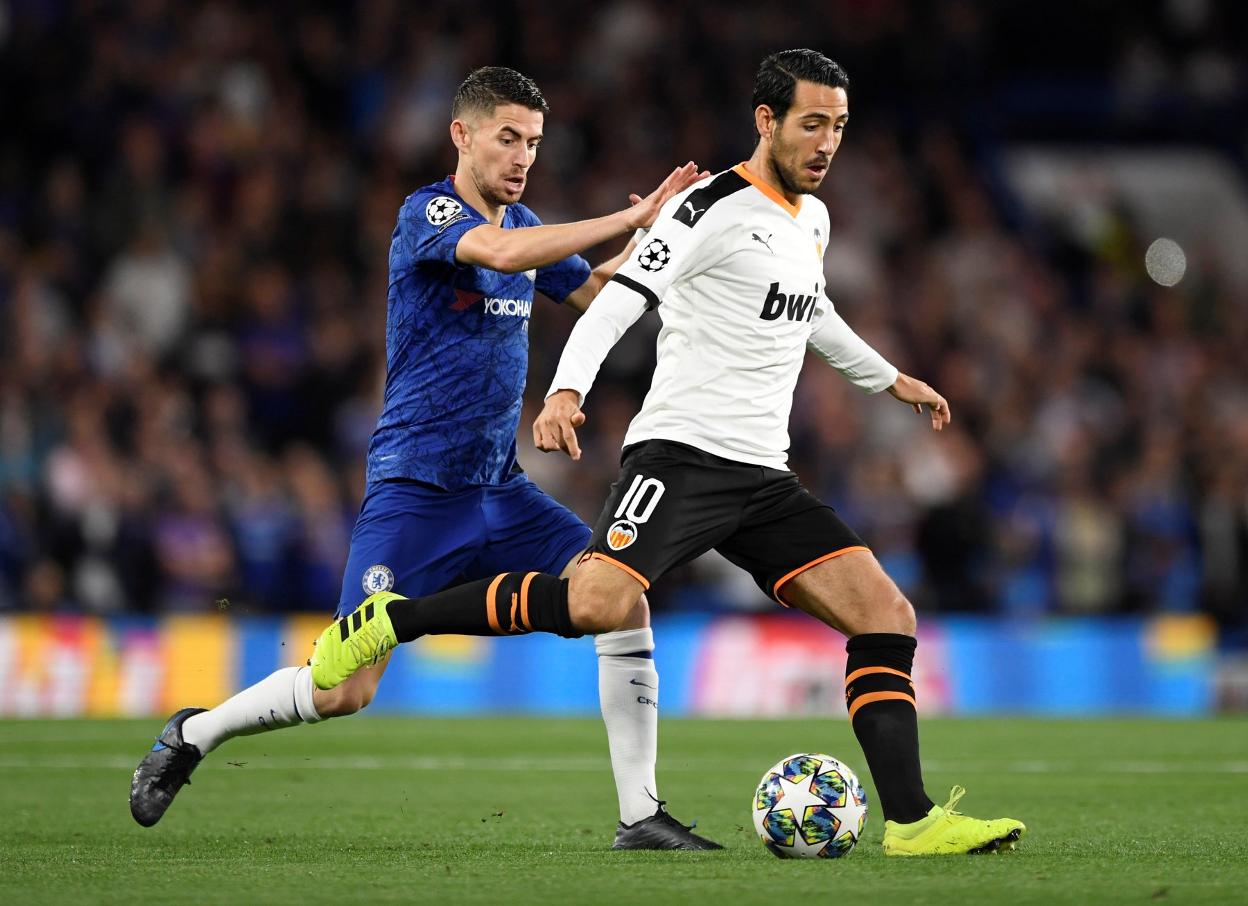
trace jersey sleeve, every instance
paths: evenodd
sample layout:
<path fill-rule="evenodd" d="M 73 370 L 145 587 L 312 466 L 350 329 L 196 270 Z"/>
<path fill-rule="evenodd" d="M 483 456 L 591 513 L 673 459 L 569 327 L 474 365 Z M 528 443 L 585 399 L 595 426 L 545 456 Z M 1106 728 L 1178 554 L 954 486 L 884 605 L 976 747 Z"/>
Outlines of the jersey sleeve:
<path fill-rule="evenodd" d="M 814 329 L 807 343 L 809 349 L 842 374 L 853 384 L 868 393 L 876 393 L 892 386 L 897 380 L 899 370 L 852 330 L 835 309 L 831 299 L 824 295 L 819 302 Z"/>
<path fill-rule="evenodd" d="M 573 255 L 560 261 L 537 270 L 534 288 L 556 302 L 561 303 L 572 293 L 578 289 L 588 280 L 592 269 L 587 260 L 579 255 Z"/>
<path fill-rule="evenodd" d="M 538 269 L 535 282 L 535 289 L 558 303 L 562 303 L 572 293 L 581 287 L 588 279 L 592 270 L 587 260 L 579 255 L 573 255 L 554 264 Z"/>
<path fill-rule="evenodd" d="M 722 231 L 716 228 L 714 219 L 710 217 L 689 217 L 683 209 L 696 187 L 675 196 L 664 205 L 647 235 L 643 237 L 627 260 L 619 268 L 609 282 L 619 284 L 641 297 L 648 311 L 659 307 L 665 293 L 677 280 L 701 273 L 721 257 Z"/>
<path fill-rule="evenodd" d="M 422 190 L 409 198 L 402 209 L 397 227 L 403 247 L 412 263 L 436 262 L 456 265 L 455 251 L 459 241 L 466 232 L 486 222 L 480 214 L 451 195 Z"/>
<path fill-rule="evenodd" d="M 547 396 L 564 389 L 573 390 L 579 394 L 578 404 L 582 405 L 606 356 L 623 335 L 647 310 L 643 300 L 623 286 L 609 281 L 575 325 L 564 348 Z"/>

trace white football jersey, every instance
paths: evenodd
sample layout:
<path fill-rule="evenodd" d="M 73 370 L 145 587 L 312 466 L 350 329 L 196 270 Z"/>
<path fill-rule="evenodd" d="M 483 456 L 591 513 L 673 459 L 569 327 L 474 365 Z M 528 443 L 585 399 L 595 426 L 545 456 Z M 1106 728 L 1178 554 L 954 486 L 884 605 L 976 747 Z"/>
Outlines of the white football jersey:
<path fill-rule="evenodd" d="M 848 328 L 824 293 L 823 253 L 830 229 L 826 206 L 816 198 L 804 195 L 796 206 L 740 165 L 700 182 L 667 202 L 648 234 L 591 305 L 570 336 L 550 391 L 571 389 L 586 395 L 606 354 L 622 334 L 646 309 L 657 309 L 663 324 L 658 340 L 657 366 L 642 408 L 629 427 L 624 445 L 650 439 L 675 440 L 728 459 L 783 469 L 787 461 L 788 425 L 794 390 L 808 347 L 865 390 L 873 393 L 893 385 L 898 371 Z"/>

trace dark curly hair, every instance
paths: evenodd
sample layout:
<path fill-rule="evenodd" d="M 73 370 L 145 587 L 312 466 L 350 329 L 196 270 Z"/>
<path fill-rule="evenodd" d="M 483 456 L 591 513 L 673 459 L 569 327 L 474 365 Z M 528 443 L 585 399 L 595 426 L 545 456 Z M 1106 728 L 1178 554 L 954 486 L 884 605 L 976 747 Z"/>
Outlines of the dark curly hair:
<path fill-rule="evenodd" d="M 473 70 L 456 90 L 451 111 L 453 119 L 460 119 L 468 112 L 482 112 L 489 116 L 499 104 L 517 104 L 544 114 L 549 112 L 548 104 L 534 81 L 518 72 L 506 67 L 488 66 Z"/>

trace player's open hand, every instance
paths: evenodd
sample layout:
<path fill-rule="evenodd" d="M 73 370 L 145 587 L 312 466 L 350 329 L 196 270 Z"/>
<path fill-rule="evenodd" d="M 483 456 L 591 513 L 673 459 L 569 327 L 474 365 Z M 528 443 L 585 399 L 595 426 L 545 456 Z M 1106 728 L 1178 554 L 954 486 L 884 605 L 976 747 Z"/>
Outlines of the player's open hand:
<path fill-rule="evenodd" d="M 630 194 L 629 199 L 631 204 L 629 225 L 630 229 L 644 228 L 652 225 L 664 203 L 676 194 L 683 191 L 695 182 L 710 175 L 709 171 L 699 171 L 695 163 L 691 161 L 675 169 L 652 193 L 644 198 L 635 194 Z"/>
<path fill-rule="evenodd" d="M 559 390 L 547 398 L 543 409 L 533 424 L 533 441 L 538 449 L 547 452 L 562 450 L 573 460 L 579 460 L 581 452 L 574 429 L 585 423 L 586 417 L 579 407 L 579 394 L 572 390 Z"/>
<path fill-rule="evenodd" d="M 951 413 L 947 401 L 929 385 L 922 381 L 904 374 L 899 374 L 897 380 L 889 389 L 889 393 L 898 400 L 912 405 L 916 413 L 922 413 L 924 405 L 928 406 L 933 429 L 939 431 L 951 421 Z"/>

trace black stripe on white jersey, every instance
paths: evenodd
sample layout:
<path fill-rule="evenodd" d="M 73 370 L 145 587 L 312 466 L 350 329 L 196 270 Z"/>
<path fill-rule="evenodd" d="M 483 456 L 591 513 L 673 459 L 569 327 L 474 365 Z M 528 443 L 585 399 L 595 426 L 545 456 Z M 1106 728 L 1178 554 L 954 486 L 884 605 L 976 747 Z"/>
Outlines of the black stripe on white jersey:
<path fill-rule="evenodd" d="M 615 282 L 641 295 L 645 301 L 647 311 L 653 311 L 659 306 L 660 301 L 657 295 L 643 284 L 627 276 L 616 273 L 610 278 L 610 282 Z"/>
<path fill-rule="evenodd" d="M 750 186 L 749 182 L 734 170 L 727 170 L 715 177 L 708 185 L 689 194 L 672 216 L 677 221 L 689 227 L 693 227 L 706 211 L 718 201 L 734 193 Z"/>

